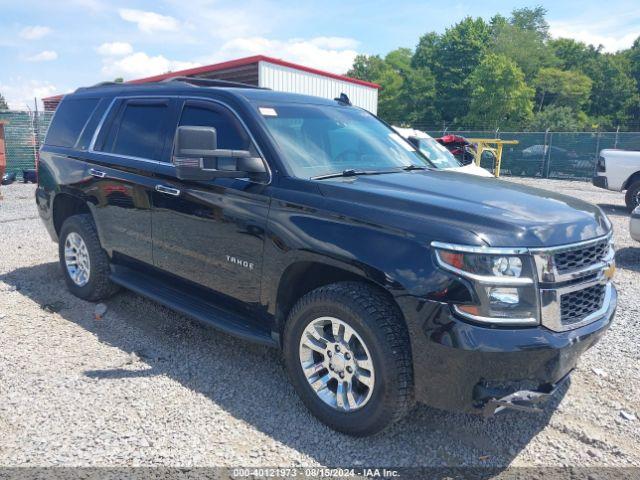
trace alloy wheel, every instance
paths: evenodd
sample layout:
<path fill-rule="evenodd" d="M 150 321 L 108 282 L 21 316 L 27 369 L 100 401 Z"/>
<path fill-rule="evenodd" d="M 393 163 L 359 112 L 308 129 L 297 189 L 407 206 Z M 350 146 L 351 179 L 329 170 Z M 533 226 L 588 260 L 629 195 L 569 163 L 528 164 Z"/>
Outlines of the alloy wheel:
<path fill-rule="evenodd" d="M 69 275 L 72 280 L 77 286 L 82 287 L 86 285 L 89 281 L 90 273 L 90 257 L 85 242 L 79 234 L 75 232 L 71 232 L 66 237 L 64 249 L 65 264 Z"/>
<path fill-rule="evenodd" d="M 320 317 L 310 322 L 304 330 L 300 339 L 299 356 L 301 366 L 308 383 L 323 402 L 337 410 L 347 412 L 362 408 L 369 400 L 373 391 L 375 379 L 372 357 L 365 343 L 355 330 L 342 320 L 332 317 Z"/>

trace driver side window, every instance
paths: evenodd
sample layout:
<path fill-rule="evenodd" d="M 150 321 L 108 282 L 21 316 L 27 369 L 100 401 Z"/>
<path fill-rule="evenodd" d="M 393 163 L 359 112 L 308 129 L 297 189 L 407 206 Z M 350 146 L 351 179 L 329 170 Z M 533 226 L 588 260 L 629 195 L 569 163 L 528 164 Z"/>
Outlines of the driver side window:
<path fill-rule="evenodd" d="M 251 150 L 251 141 L 245 130 L 232 113 L 226 110 L 222 107 L 204 102 L 191 102 L 189 101 L 185 103 L 179 122 L 179 126 L 197 126 L 212 127 L 216 129 L 217 137 L 217 149 L 240 150 Z M 232 169 L 235 164 L 231 158 L 225 157 L 219 157 L 215 158 L 204 158 L 205 168 L 228 169 Z"/>

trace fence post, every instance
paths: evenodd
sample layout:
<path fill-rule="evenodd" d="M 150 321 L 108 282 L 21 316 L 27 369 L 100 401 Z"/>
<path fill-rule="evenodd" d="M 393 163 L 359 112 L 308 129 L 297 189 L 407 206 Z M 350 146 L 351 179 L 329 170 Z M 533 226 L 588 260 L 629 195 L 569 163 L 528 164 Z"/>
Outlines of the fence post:
<path fill-rule="evenodd" d="M 597 131 L 596 134 L 596 146 L 594 158 L 595 159 L 593 165 L 593 176 L 597 175 L 596 174 L 600 148 L 599 146 L 600 144 L 600 138 L 601 132 Z"/>
<path fill-rule="evenodd" d="M 618 140 L 619 136 L 619 125 L 616 129 L 616 133 L 614 143 L 614 149 L 617 149 Z"/>
<path fill-rule="evenodd" d="M 550 157 L 551 145 L 551 135 L 548 127 L 545 132 L 543 152 L 542 177 L 544 178 L 548 178 L 549 170 Z"/>

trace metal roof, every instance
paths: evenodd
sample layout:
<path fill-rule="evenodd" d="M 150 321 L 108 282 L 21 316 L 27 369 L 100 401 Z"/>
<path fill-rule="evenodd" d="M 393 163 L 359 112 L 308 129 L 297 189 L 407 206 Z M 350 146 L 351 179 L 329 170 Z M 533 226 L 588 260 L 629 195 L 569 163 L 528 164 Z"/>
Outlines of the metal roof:
<path fill-rule="evenodd" d="M 381 89 L 380 85 L 370 82 L 328 72 L 263 55 L 255 55 L 234 60 L 198 67 L 146 77 L 138 79 L 130 80 L 124 83 L 135 84 L 157 82 L 173 77 L 180 76 L 195 76 L 258 63 L 262 61 L 310 73 L 376 89 Z M 61 99 L 64 95 L 60 94 L 43 98 L 43 101 L 51 102 Z"/>

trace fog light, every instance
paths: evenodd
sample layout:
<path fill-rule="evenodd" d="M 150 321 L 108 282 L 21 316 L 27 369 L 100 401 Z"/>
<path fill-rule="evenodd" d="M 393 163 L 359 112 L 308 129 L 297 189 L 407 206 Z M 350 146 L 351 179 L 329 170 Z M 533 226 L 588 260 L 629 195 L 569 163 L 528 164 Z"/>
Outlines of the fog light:
<path fill-rule="evenodd" d="M 491 306 L 499 307 L 502 306 L 510 306 L 517 305 L 520 301 L 518 290 L 517 288 L 512 288 L 494 287 L 489 290 L 489 298 Z"/>

